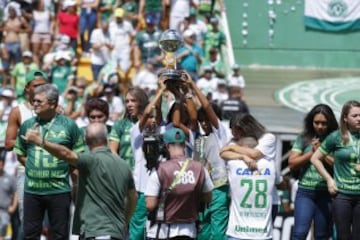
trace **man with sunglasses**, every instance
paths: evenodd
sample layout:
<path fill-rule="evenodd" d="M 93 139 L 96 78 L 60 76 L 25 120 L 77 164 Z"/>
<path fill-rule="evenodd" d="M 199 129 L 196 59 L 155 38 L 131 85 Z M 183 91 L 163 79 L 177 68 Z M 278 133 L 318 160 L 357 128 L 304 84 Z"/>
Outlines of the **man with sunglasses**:
<path fill-rule="evenodd" d="M 52 239 L 69 239 L 69 229 L 71 193 L 69 178 L 70 167 L 67 163 L 60 160 L 43 149 L 24 140 L 21 136 L 26 134 L 28 129 L 38 129 L 42 139 L 52 141 L 78 152 L 83 152 L 84 146 L 81 132 L 74 121 L 63 115 L 57 113 L 59 93 L 56 87 L 50 84 L 46 84 L 37 87 L 34 91 L 34 96 L 32 100 L 33 107 L 36 117 L 33 117 L 24 122 L 20 127 L 14 150 L 18 156 L 18 159 L 25 167 L 24 206 L 24 239 L 39 239 L 41 234 L 42 224 L 44 216 L 44 211 L 48 212 L 52 237 Z"/>
<path fill-rule="evenodd" d="M 34 95 L 34 91 L 35 87 L 42 85 L 47 83 L 47 78 L 46 74 L 41 71 L 37 70 L 33 70 L 26 74 L 25 79 L 26 83 L 24 91 L 25 101 L 21 103 L 10 111 L 6 133 L 5 142 L 5 149 L 11 152 L 15 144 L 16 137 L 21 124 L 27 120 L 35 115 L 33 109 L 32 103 L 31 101 Z M 21 164 L 19 162 L 16 171 L 17 183 L 18 205 L 20 224 L 24 223 L 23 222 L 23 201 L 24 189 L 25 167 Z M 20 229 L 19 234 L 23 231 Z"/>

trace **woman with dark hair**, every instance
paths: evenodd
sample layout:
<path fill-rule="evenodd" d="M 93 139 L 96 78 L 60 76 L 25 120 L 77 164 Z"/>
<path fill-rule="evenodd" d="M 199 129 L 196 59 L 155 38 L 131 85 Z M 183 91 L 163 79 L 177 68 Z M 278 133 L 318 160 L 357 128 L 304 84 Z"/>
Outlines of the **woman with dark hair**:
<path fill-rule="evenodd" d="M 126 95 L 125 100 L 125 114 L 123 118 L 115 122 L 112 128 L 109 139 L 110 140 L 109 144 L 111 151 L 115 154 L 117 154 L 128 163 L 132 170 L 134 169 L 134 159 L 133 154 L 131 149 L 130 134 L 130 130 L 134 124 L 138 121 L 139 117 L 143 112 L 148 103 L 148 97 L 144 90 L 138 87 L 134 87 L 129 89 Z"/>
<path fill-rule="evenodd" d="M 233 135 L 233 139 L 231 143 L 221 149 L 220 156 L 225 160 L 230 161 L 228 164 L 228 176 L 232 197 L 227 233 L 229 239 L 268 239 L 272 238 L 272 225 L 277 213 L 279 200 L 275 184 L 280 184 L 281 180 L 279 168 L 276 163 L 276 140 L 274 135 L 267 132 L 264 126 L 260 123 L 251 115 L 247 113 L 239 113 L 232 117 L 230 121 L 230 127 Z M 255 144 L 240 144 L 243 139 L 251 139 Z M 252 229 L 261 229 L 261 231 L 254 231 L 246 230 L 247 228 Z"/>
<path fill-rule="evenodd" d="M 201 105 L 197 112 L 197 121 L 200 125 L 203 131 L 205 136 L 201 136 L 199 140 L 205 139 L 202 150 L 200 147 L 194 147 L 203 153 L 200 162 L 203 158 L 203 164 L 209 169 L 210 176 L 214 186 L 212 193 L 212 200 L 203 213 L 201 224 L 201 230 L 198 235 L 198 240 L 213 239 L 226 239 L 226 229 L 228 221 L 229 211 L 228 212 L 229 202 L 228 192 L 229 188 L 228 183 L 225 163 L 219 156 L 220 149 L 228 143 L 228 135 L 225 127 L 221 122 L 221 111 L 218 105 L 214 103 L 210 103 L 205 95 L 201 91 L 197 85 L 192 79 L 190 75 L 186 73 L 186 82 L 190 91 L 194 93 Z M 187 97 L 192 98 L 192 95 L 187 95 Z"/>
<path fill-rule="evenodd" d="M 321 143 L 329 134 L 338 129 L 337 121 L 332 110 L 328 105 L 322 104 L 318 104 L 311 109 L 304 119 L 304 130 L 297 138 L 293 146 L 290 154 L 288 163 L 291 170 L 300 170 L 299 185 L 296 196 L 295 203 L 295 210 L 294 214 L 295 220 L 292 237 L 293 240 L 305 240 L 311 226 L 312 221 L 314 221 L 314 235 L 315 239 L 328 239 L 331 235 L 332 225 L 331 202 L 331 197 L 327 190 L 326 182 L 315 169 L 314 165 L 311 164 L 310 159 Z M 326 156 L 326 166 L 331 170 L 333 163 L 333 158 L 330 156 Z"/>
<path fill-rule="evenodd" d="M 333 213 L 337 235 L 337 239 L 341 240 L 356 239 L 360 239 L 360 102 L 352 100 L 345 103 L 342 109 L 340 120 L 340 129 L 327 136 L 321 145 L 311 157 L 311 162 L 326 181 L 329 193 L 334 196 L 333 205 Z M 334 179 L 324 166 L 324 162 L 328 154 L 332 154 L 334 161 Z"/>

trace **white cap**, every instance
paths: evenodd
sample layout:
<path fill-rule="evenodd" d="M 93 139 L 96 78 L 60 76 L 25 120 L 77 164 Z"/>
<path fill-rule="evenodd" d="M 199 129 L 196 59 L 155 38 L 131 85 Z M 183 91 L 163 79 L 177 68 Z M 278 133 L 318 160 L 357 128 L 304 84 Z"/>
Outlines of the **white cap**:
<path fill-rule="evenodd" d="M 239 65 L 235 63 L 236 64 L 233 64 L 231 68 L 234 70 L 235 69 L 240 69 L 240 66 Z"/>
<path fill-rule="evenodd" d="M 22 57 L 32 57 L 33 56 L 31 51 L 25 51 L 22 53 Z"/>
<path fill-rule="evenodd" d="M 68 44 L 69 44 L 71 40 L 69 36 L 65 35 L 61 35 L 60 39 L 59 39 L 61 43 Z"/>
<path fill-rule="evenodd" d="M 55 56 L 55 61 L 57 61 L 61 59 L 65 59 L 65 60 L 69 61 L 71 60 L 69 54 L 68 56 L 67 52 L 63 51 L 58 51 Z"/>
<path fill-rule="evenodd" d="M 14 92 L 13 90 L 6 88 L 7 89 L 3 89 L 1 92 L 1 96 L 10 98 L 14 98 L 15 97 Z"/>
<path fill-rule="evenodd" d="M 183 34 L 184 37 L 190 37 L 194 35 L 195 33 L 190 29 L 188 29 L 184 31 Z"/>
<path fill-rule="evenodd" d="M 76 1 L 74 0 L 65 0 L 63 3 L 63 9 L 65 9 L 71 6 L 75 6 L 76 5 Z"/>

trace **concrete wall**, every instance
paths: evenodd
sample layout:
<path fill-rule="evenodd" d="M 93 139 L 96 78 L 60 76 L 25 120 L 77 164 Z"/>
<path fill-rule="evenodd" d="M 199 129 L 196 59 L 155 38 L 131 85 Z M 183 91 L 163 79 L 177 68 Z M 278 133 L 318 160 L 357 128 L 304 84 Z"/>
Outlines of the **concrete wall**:
<path fill-rule="evenodd" d="M 225 4 L 233 47 L 236 61 L 242 65 L 298 66 L 303 67 L 334 68 L 358 68 L 360 65 L 360 32 L 338 33 L 331 33 L 315 31 L 305 29 L 304 22 L 304 0 L 224 0 Z M 247 36 L 242 35 L 244 21 L 249 25 L 246 28 L 248 32 Z M 276 16 L 272 25 L 269 16 L 269 12 L 273 11 Z M 269 37 L 269 31 L 273 30 L 273 37 Z M 268 3 L 273 1 L 272 6 Z"/>

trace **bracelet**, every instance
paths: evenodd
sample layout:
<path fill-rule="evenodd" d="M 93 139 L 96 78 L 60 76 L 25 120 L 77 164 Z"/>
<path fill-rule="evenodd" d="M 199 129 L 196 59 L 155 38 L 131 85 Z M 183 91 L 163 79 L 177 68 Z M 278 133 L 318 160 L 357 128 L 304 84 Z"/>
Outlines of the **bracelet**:
<path fill-rule="evenodd" d="M 185 94 L 185 99 L 192 99 L 193 97 L 193 95 L 192 94 L 188 92 L 188 93 Z"/>

